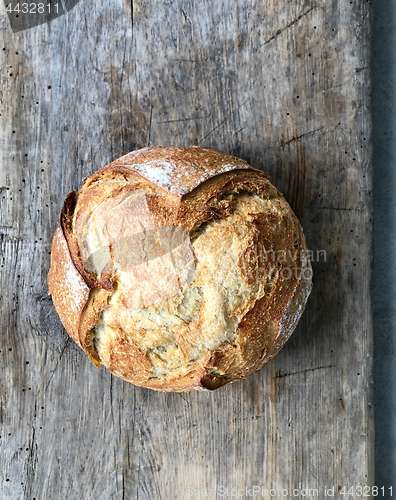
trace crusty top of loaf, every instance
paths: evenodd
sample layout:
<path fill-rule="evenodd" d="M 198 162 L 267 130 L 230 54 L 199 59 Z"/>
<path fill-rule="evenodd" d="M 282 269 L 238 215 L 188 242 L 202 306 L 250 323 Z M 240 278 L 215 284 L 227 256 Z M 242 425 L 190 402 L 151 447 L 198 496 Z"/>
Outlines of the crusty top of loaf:
<path fill-rule="evenodd" d="M 210 148 L 193 146 L 188 148 L 174 147 L 147 147 L 127 154 L 113 162 L 99 171 L 99 175 L 104 172 L 125 172 L 128 168 L 156 186 L 180 198 L 190 192 L 206 180 L 222 173 L 237 170 L 255 170 L 243 160 L 229 155 L 221 151 Z"/>
<path fill-rule="evenodd" d="M 128 154 L 87 178 L 78 196 L 72 193 L 66 198 L 52 247 L 51 268 L 48 279 L 50 292 L 65 328 L 98 368 L 102 362 L 115 374 L 136 384 L 160 390 L 214 389 L 232 381 L 246 377 L 258 369 L 276 354 L 291 334 L 302 313 L 312 286 L 311 279 L 305 271 L 310 270 L 309 258 L 303 253 L 306 249 L 305 239 L 298 220 L 283 197 L 268 180 L 268 176 L 245 162 L 219 151 L 208 148 L 155 148 L 151 147 Z M 94 329 L 102 320 L 104 310 L 108 310 L 117 285 L 111 273 L 96 274 L 85 266 L 80 251 L 77 233 L 95 208 L 106 200 L 135 190 L 143 190 L 156 227 L 167 226 L 178 226 L 188 230 L 193 241 L 198 241 L 203 227 L 228 218 L 233 214 L 240 193 L 260 196 L 271 208 L 268 212 L 247 214 L 249 222 L 254 230 L 245 242 L 246 249 L 238 258 L 245 273 L 255 273 L 262 264 L 252 250 L 258 246 L 267 249 L 292 249 L 296 254 L 286 262 L 297 269 L 295 275 L 287 280 L 276 277 L 266 285 L 262 283 L 259 288 L 263 291 L 268 285 L 268 293 L 255 293 L 238 316 L 233 343 L 223 342 L 196 362 L 159 379 L 150 374 L 148 358 L 140 347 L 116 336 L 110 347 L 102 348 L 100 357 Z M 283 264 L 275 263 L 272 270 L 263 266 L 268 273 L 275 272 L 278 277 Z M 199 322 L 185 330 L 186 340 L 193 330 L 199 327 Z M 74 270 L 74 285 L 70 281 L 70 265 Z"/>

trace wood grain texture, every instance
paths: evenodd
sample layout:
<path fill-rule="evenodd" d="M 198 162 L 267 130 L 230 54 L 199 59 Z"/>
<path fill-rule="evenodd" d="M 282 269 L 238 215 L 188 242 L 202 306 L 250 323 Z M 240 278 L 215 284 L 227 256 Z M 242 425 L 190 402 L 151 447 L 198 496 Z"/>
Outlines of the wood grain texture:
<path fill-rule="evenodd" d="M 13 35 L 2 4 L 0 14 L 0 238 L 1 256 L 0 425 L 0 497 L 7 499 L 189 499 L 188 486 L 201 490 L 193 498 L 204 498 L 204 488 L 259 486 L 267 488 L 318 488 L 323 499 L 323 487 L 373 484 L 371 384 L 372 380 L 372 332 L 370 287 L 372 250 L 370 78 L 369 68 L 370 6 L 366 0 L 271 0 L 227 2 L 223 0 L 149 0 L 95 2 L 87 0 L 53 22 Z M 275 359 L 250 379 L 210 393 L 164 394 L 138 388 L 111 376 L 105 369 L 98 371 L 64 333 L 45 288 L 51 242 L 64 195 L 81 186 L 81 179 L 130 150 L 149 145 L 211 146 L 238 156 L 270 174 L 272 183 L 285 194 L 301 221 L 314 256 L 314 287 L 303 317 L 295 333 Z M 315 252 L 325 250 L 326 259 Z"/>

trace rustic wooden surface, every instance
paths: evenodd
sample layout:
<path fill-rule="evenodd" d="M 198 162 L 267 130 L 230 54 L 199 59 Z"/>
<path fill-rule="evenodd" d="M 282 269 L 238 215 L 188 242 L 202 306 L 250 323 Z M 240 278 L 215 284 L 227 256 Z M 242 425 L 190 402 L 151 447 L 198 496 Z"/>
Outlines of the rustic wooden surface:
<path fill-rule="evenodd" d="M 372 333 L 370 293 L 371 259 L 371 146 L 369 49 L 370 5 L 366 0 L 260 0 L 227 2 L 223 0 L 109 0 L 102 2 L 83 0 L 67 14 L 45 25 L 12 34 L 3 4 L 0 8 L 0 236 L 1 258 L 0 423 L 0 497 L 6 499 L 185 499 L 194 487 L 194 498 L 204 498 L 204 488 L 260 486 L 267 488 L 319 488 L 319 498 L 324 498 L 324 487 L 354 486 L 373 483 L 371 386 L 372 376 Z M 98 371 L 66 336 L 47 294 L 46 277 L 50 260 L 50 244 L 64 195 L 81 185 L 82 178 L 125 153 L 147 145 L 207 145 L 235 154 L 269 173 L 301 219 L 311 250 L 325 250 L 326 258 L 314 258 L 314 287 L 306 311 L 295 333 L 279 355 L 257 375 L 213 393 L 165 394 L 138 388 L 111 376 L 105 369 Z"/>

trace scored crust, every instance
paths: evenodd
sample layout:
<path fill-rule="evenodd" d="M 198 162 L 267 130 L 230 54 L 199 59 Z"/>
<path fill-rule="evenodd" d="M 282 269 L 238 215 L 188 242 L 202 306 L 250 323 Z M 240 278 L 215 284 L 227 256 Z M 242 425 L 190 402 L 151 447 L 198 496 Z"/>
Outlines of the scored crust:
<path fill-rule="evenodd" d="M 138 385 L 164 391 L 210 390 L 246 377 L 257 371 L 277 353 L 292 333 L 303 311 L 312 287 L 311 268 L 305 240 L 300 224 L 284 198 L 268 180 L 268 176 L 239 159 L 209 148 L 157 148 L 151 147 L 130 153 L 103 168 L 85 180 L 78 196 L 73 192 L 66 199 L 53 241 L 50 271 L 48 277 L 49 290 L 62 322 L 70 336 L 87 354 L 92 362 L 98 367 L 103 363 L 112 373 Z M 232 220 L 237 206 L 244 210 L 252 231 L 238 236 L 247 248 L 237 257 L 246 283 L 262 269 L 269 275 L 266 281 L 260 277 L 260 293 L 256 291 L 236 316 L 234 336 L 203 352 L 194 362 L 187 363 L 165 375 L 153 376 L 152 363 L 142 346 L 117 332 L 103 349 L 98 342 L 99 323 L 114 299 L 118 283 L 112 272 L 98 274 L 86 264 L 80 251 L 78 232 L 98 205 L 119 196 L 125 199 L 130 193 L 143 190 L 155 228 L 177 226 L 187 230 L 192 241 L 198 242 L 201 235 L 208 233 L 211 238 L 222 238 L 223 221 Z M 177 334 L 177 348 L 183 350 L 204 330 L 203 322 L 197 321 L 186 322 Z M 292 250 L 287 262 L 261 262 L 256 249 L 267 251 L 272 248 Z M 269 212 L 252 214 L 245 210 L 252 201 L 247 195 L 264 199 Z M 293 266 L 294 276 L 285 279 L 279 276 L 286 266 Z M 254 280 L 248 285 L 254 288 Z"/>

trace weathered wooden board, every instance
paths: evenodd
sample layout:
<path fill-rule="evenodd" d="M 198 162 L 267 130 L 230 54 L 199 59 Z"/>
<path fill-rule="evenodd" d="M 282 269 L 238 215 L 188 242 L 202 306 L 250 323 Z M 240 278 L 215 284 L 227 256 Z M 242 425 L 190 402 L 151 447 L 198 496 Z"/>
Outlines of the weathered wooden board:
<path fill-rule="evenodd" d="M 67 14 L 39 27 L 13 34 L 3 4 L 0 13 L 0 238 L 1 256 L 0 423 L 0 497 L 6 499 L 179 499 L 204 497 L 206 488 L 220 499 L 223 487 L 304 488 L 318 488 L 321 499 L 326 488 L 369 484 L 373 483 L 371 385 L 372 376 L 371 267 L 371 146 L 369 50 L 370 6 L 366 0 L 234 0 L 137 0 L 83 1 Z M 71 189 L 80 187 L 83 178 L 126 152 L 147 145 L 209 145 L 236 155 L 269 173 L 301 219 L 314 259 L 314 287 L 306 311 L 295 333 L 279 355 L 259 373 L 247 380 L 211 393 L 165 394 L 134 387 L 91 365 L 64 333 L 47 293 L 50 244 L 63 198 Z"/>

